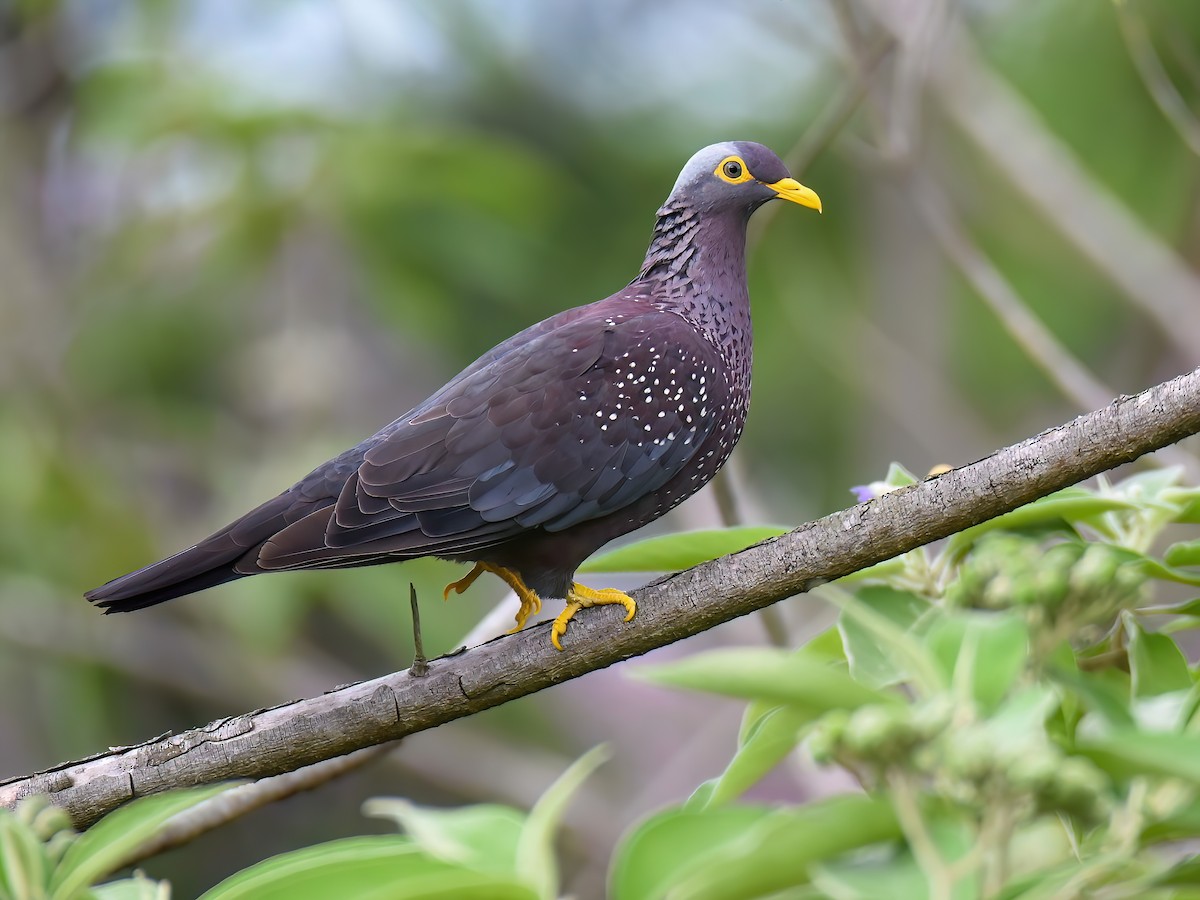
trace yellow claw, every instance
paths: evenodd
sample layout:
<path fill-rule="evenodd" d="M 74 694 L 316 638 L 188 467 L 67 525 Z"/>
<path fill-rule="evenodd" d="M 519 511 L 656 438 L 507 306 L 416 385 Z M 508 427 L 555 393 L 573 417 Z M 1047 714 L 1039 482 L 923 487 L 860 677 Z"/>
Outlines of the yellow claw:
<path fill-rule="evenodd" d="M 482 563 L 477 563 L 466 576 L 456 581 L 451 582 L 444 588 L 443 595 L 444 601 L 448 601 L 451 593 L 463 594 L 475 582 L 480 575 L 487 571 L 487 567 Z"/>
<path fill-rule="evenodd" d="M 489 572 L 498 576 L 514 591 L 520 602 L 520 607 L 516 617 L 516 626 L 509 633 L 522 630 L 529 616 L 541 611 L 541 601 L 537 594 L 528 588 L 518 574 L 506 568 L 485 562 L 477 562 L 466 576 L 459 580 L 448 584 L 444 590 L 444 599 L 448 600 L 451 592 L 462 593 L 470 587 L 479 576 L 485 572 Z"/>
<path fill-rule="evenodd" d="M 596 590 L 574 582 L 566 598 L 566 606 L 554 621 L 551 631 L 551 640 L 556 649 L 563 650 L 561 638 L 566 632 L 569 622 L 579 610 L 593 606 L 619 604 L 626 609 L 625 623 L 631 621 L 636 613 L 636 602 L 624 592 L 610 588 Z M 520 607 L 515 618 L 516 624 L 509 634 L 522 630 L 531 615 L 540 612 L 542 604 L 539 596 L 525 585 L 519 574 L 509 569 L 486 562 L 479 562 L 462 578 L 447 585 L 443 593 L 446 600 L 453 593 L 464 593 L 482 573 L 489 572 L 498 576 L 514 591 L 520 602 Z"/>
<path fill-rule="evenodd" d="M 561 637 L 565 634 L 569 622 L 579 610 L 594 606 L 618 604 L 626 609 L 625 623 L 631 621 L 636 613 L 636 603 L 633 598 L 621 591 L 612 588 L 600 589 L 593 589 L 577 583 L 573 583 L 566 599 L 567 605 L 554 621 L 551 631 L 551 640 L 556 649 L 562 651 Z"/>

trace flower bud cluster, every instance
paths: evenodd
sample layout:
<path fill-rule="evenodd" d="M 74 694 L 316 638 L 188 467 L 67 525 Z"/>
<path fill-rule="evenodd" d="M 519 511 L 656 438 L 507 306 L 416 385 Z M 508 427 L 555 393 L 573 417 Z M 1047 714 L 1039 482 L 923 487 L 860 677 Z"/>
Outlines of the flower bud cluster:
<path fill-rule="evenodd" d="M 997 532 L 980 539 L 959 568 L 958 577 L 946 590 L 947 605 L 989 609 L 1022 608 L 1033 627 L 1068 623 L 1074 628 L 1109 621 L 1121 610 L 1138 604 L 1145 579 L 1122 550 L 1103 543 L 1062 542 L 1046 547 L 1042 541 L 1012 533 Z"/>
<path fill-rule="evenodd" d="M 984 811 L 995 803 L 1007 803 L 1026 812 L 1060 812 L 1091 822 L 1102 820 L 1109 811 L 1111 787 L 1106 776 L 1087 759 L 1069 756 L 1041 735 L 1025 740 L 1006 740 L 985 722 L 956 723 L 955 707 L 946 696 L 911 705 L 866 705 L 853 711 L 835 710 L 821 718 L 810 733 L 806 746 L 819 764 L 840 764 L 857 772 L 881 774 L 898 768 L 936 785 L 938 793 L 967 808 Z"/>

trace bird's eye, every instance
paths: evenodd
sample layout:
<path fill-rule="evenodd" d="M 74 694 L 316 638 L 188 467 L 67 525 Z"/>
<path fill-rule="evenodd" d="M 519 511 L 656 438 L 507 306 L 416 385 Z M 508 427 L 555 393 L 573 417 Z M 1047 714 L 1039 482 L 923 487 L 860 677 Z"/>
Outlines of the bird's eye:
<path fill-rule="evenodd" d="M 753 176 L 747 171 L 747 167 L 743 159 L 738 156 L 728 156 L 721 161 L 714 171 L 714 175 L 727 183 L 737 185 L 752 180 Z"/>

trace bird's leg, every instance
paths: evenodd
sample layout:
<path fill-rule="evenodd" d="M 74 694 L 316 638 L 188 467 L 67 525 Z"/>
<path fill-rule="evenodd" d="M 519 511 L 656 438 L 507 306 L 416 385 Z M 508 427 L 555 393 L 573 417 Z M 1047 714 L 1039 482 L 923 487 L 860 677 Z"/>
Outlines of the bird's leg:
<path fill-rule="evenodd" d="M 483 572 L 489 572 L 498 576 L 514 591 L 520 602 L 520 608 L 515 618 L 517 626 L 508 633 L 513 633 L 523 628 L 529 616 L 541 611 L 541 601 L 537 594 L 526 586 L 520 576 L 512 570 L 486 562 L 477 562 L 470 572 L 460 580 L 448 584 L 444 590 L 444 599 L 448 599 L 452 592 L 463 594 Z"/>
<path fill-rule="evenodd" d="M 461 594 L 471 587 L 480 575 L 488 570 L 484 563 L 476 563 L 467 575 L 460 579 L 447 584 L 443 592 L 444 601 L 448 601 L 451 593 Z"/>
<path fill-rule="evenodd" d="M 567 605 L 552 624 L 551 641 L 558 650 L 563 650 L 560 639 L 566 632 L 568 623 L 580 609 L 602 605 L 621 604 L 627 612 L 624 622 L 632 621 L 636 612 L 636 602 L 627 594 L 614 588 L 592 589 L 578 583 L 573 583 L 566 599 Z"/>

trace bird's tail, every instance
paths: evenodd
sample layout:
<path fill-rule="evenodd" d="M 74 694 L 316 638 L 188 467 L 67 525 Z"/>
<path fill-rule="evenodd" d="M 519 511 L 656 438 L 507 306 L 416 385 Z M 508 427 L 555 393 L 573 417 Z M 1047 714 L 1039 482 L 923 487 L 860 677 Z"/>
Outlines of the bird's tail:
<path fill-rule="evenodd" d="M 234 569 L 233 562 L 206 568 L 213 560 L 206 554 L 197 558 L 198 547 L 192 547 L 162 561 L 120 577 L 85 593 L 85 598 L 93 602 L 106 613 L 127 612 L 145 608 L 178 597 L 244 577 Z"/>
<path fill-rule="evenodd" d="M 293 514 L 310 505 L 285 492 L 269 501 L 195 545 L 148 566 L 115 579 L 102 586 L 86 592 L 84 596 L 108 613 L 133 611 L 260 572 L 254 563 L 258 548 L 275 533 L 287 525 Z"/>

